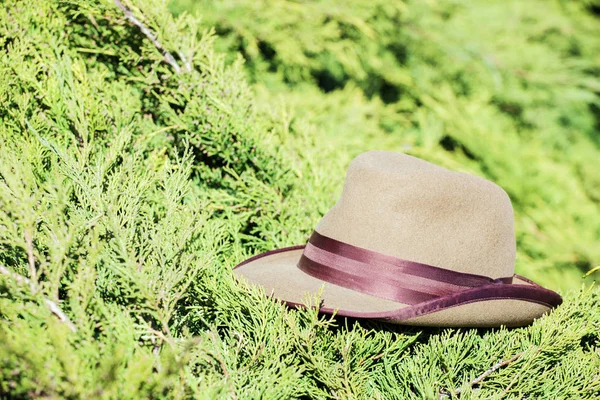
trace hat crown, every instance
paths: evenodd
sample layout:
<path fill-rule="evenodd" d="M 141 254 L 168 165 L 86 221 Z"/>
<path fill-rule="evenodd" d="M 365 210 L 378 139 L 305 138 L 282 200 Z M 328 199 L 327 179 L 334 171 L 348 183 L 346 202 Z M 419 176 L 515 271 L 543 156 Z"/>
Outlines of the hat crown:
<path fill-rule="evenodd" d="M 355 158 L 349 166 L 342 194 L 339 200 L 317 225 L 316 231 L 323 235 L 348 244 L 399 258 L 460 272 L 484 275 L 493 278 L 513 276 L 516 250 L 514 232 L 513 211 L 509 197 L 499 186 L 480 177 L 448 170 L 420 159 L 399 153 L 383 151 L 370 151 Z"/>

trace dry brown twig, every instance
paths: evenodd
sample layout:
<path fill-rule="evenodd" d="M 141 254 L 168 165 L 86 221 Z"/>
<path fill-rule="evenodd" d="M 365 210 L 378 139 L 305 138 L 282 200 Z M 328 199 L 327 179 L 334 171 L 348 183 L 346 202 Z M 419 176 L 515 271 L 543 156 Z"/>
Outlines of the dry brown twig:
<path fill-rule="evenodd" d="M 166 62 L 171 65 L 177 74 L 181 73 L 181 68 L 171 53 L 164 48 L 158 40 L 155 34 L 138 19 L 127 6 L 126 6 L 119 0 L 114 0 L 114 2 L 123 12 L 128 20 L 139 28 L 142 32 L 148 38 L 164 57 Z"/>

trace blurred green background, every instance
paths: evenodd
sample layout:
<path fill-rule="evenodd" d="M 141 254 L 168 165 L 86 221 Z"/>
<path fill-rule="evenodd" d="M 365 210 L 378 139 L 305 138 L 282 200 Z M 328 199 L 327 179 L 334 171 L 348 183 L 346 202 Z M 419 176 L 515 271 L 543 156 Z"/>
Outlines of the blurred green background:
<path fill-rule="evenodd" d="M 350 140 L 355 146 L 340 145 L 339 151 L 353 153 L 382 148 L 406 152 L 452 168 L 481 175 L 501 185 L 511 197 L 515 211 L 518 248 L 517 271 L 551 287 L 564 289 L 594 280 L 594 273 L 582 281 L 582 276 L 600 262 L 600 4 L 596 1 L 406 1 L 208 1 L 174 0 L 169 7 L 174 14 L 191 13 L 200 16 L 202 29 L 215 28 L 217 50 L 225 54 L 230 63 L 243 56 L 245 72 L 261 102 L 282 105 L 288 112 L 286 129 L 296 135 L 311 135 L 314 148 L 333 146 Z M 307 129 L 306 120 L 317 127 Z"/>

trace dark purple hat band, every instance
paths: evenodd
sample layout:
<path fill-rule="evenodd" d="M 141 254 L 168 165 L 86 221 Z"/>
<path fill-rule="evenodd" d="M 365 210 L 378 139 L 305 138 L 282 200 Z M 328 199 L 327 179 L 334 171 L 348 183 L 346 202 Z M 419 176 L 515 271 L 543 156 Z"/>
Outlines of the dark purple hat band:
<path fill-rule="evenodd" d="M 298 264 L 302 271 L 320 280 L 370 295 L 410 305 L 417 304 L 478 287 L 493 284 L 512 284 L 512 276 L 495 279 L 479 275 L 458 272 L 425 264 L 401 259 L 344 243 L 322 235 L 314 231 Z"/>
<path fill-rule="evenodd" d="M 322 281 L 358 292 L 408 305 L 393 311 L 371 312 L 362 312 L 350 310 L 337 310 L 321 306 L 321 311 L 351 317 L 367 317 L 395 321 L 408 319 L 453 307 L 481 301 L 509 299 L 533 302 L 552 308 L 562 304 L 562 299 L 557 293 L 541 287 L 533 282 L 518 275 L 513 275 L 527 284 L 514 284 L 512 276 L 495 279 L 480 275 L 463 273 L 394 257 L 351 245 L 322 235 L 314 231 L 308 243 L 304 246 L 294 246 L 268 251 L 250 258 L 235 267 L 240 268 L 249 263 L 277 254 L 304 249 L 303 253 L 296 265 L 303 272 Z M 300 307 L 304 305 L 281 299 L 291 307 Z"/>

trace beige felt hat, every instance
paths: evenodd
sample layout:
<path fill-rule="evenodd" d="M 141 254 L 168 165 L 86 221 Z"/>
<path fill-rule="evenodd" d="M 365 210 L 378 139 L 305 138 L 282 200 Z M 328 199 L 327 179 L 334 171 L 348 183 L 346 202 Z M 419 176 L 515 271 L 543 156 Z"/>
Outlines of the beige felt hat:
<path fill-rule="evenodd" d="M 562 303 L 558 294 L 514 273 L 516 249 L 513 222 L 513 211 L 509 197 L 498 185 L 479 177 L 449 170 L 404 154 L 382 151 L 371 151 L 360 155 L 350 163 L 341 198 L 317 225 L 307 244 L 270 251 L 250 258 L 234 268 L 235 275 L 264 288 L 266 293 L 294 307 L 302 306 L 308 298 L 321 292 L 320 312 L 359 318 L 372 318 L 400 324 L 448 327 L 473 327 L 524 326 Z"/>

